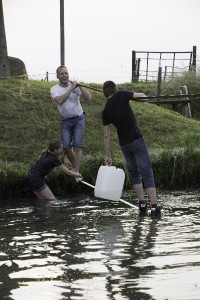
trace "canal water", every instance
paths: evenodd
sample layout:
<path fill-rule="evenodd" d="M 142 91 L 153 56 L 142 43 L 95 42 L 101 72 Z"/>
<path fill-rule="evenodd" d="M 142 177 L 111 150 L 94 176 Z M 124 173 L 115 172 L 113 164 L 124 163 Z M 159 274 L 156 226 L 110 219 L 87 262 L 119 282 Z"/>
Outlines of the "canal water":
<path fill-rule="evenodd" d="M 187 300 L 200 299 L 200 197 L 199 191 L 186 192 L 178 191 L 174 192 L 162 192 L 159 196 L 159 201 L 163 208 L 162 218 L 153 220 L 150 215 L 143 217 L 139 216 L 138 211 L 121 202 L 98 199 L 91 195 L 70 196 L 67 198 L 54 201 L 25 200 L 15 201 L 1 201 L 0 208 L 0 299 L 29 300 L 123 300 L 127 299 L 146 300 L 152 299 L 159 300 Z M 136 200 L 131 200 L 131 194 L 123 194 L 123 199 L 136 205 Z"/>

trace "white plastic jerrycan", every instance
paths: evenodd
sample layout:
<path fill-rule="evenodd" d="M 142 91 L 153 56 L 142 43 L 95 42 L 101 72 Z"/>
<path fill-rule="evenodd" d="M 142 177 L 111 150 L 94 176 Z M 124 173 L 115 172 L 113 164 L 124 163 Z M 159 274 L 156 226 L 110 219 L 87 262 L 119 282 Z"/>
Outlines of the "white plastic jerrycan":
<path fill-rule="evenodd" d="M 125 174 L 123 170 L 119 168 L 117 168 L 113 166 L 101 166 L 98 171 L 95 187 L 94 192 L 95 197 L 97 197 L 110 200 L 119 200 L 122 194 L 123 187 L 125 178 Z"/>

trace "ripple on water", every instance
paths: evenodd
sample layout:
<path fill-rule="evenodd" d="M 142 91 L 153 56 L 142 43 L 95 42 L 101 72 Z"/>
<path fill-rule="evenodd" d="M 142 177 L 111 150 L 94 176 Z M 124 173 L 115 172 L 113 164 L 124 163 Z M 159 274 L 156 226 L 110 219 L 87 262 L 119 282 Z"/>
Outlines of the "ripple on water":
<path fill-rule="evenodd" d="M 117 201 L 106 201 L 82 195 L 78 197 L 48 202 L 27 202 L 10 204 L 0 207 L 0 264 L 1 268 L 0 281 L 0 299 L 8 298 L 16 300 L 46 299 L 51 300 L 75 299 L 126 300 L 136 297 L 135 299 L 178 300 L 199 300 L 200 290 L 199 280 L 200 276 L 200 199 L 197 193 L 192 192 L 186 193 L 178 191 L 171 193 L 161 193 L 158 200 L 163 207 L 163 213 L 160 220 L 152 220 L 150 216 L 140 217 L 137 211 Z M 131 195 L 125 195 L 125 200 L 137 204 Z"/>

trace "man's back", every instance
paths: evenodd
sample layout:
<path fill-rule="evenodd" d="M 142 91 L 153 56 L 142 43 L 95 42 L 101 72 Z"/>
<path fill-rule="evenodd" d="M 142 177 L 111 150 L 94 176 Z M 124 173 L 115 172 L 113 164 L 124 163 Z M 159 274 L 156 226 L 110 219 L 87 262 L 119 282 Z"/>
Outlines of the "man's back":
<path fill-rule="evenodd" d="M 119 140 L 120 145 L 122 145 L 130 143 L 139 138 L 142 137 L 142 136 L 137 126 L 136 119 L 134 114 L 129 104 L 129 100 L 133 99 L 133 95 L 131 92 L 125 91 L 118 91 L 118 92 L 108 99 L 104 109 L 102 113 L 102 117 L 103 123 L 104 126 L 108 125 L 112 123 L 117 129 Z"/>

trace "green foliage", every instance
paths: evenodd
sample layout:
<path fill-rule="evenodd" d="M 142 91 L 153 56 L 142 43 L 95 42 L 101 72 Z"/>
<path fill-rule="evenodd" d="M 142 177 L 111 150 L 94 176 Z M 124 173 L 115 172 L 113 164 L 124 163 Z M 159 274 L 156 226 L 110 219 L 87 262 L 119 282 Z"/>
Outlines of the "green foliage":
<path fill-rule="evenodd" d="M 15 163 L 2 161 L 0 163 L 0 198 L 5 197 L 3 198 L 10 197 L 14 197 L 19 198 L 24 197 L 30 194 L 26 186 L 25 177 L 28 171 L 27 166 L 23 164 L 19 163 Z"/>
<path fill-rule="evenodd" d="M 162 90 L 161 94 L 168 94 L 166 95 L 175 94 L 179 94 L 180 92 L 180 87 L 182 86 L 186 86 L 189 94 L 200 94 L 200 73 L 198 69 L 197 72 L 184 72 L 182 75 L 174 76 L 168 81 L 162 83 Z M 200 98 L 191 98 L 191 107 L 192 117 L 195 119 L 200 120 Z"/>
<path fill-rule="evenodd" d="M 33 81 L 14 79 L 0 80 L 0 134 L 1 138 L 0 151 L 0 195 L 29 195 L 24 183 L 24 179 L 30 167 L 42 150 L 46 148 L 51 138 L 55 137 L 60 138 L 60 119 L 56 104 L 51 100 L 49 90 L 56 82 Z M 148 103 L 130 102 L 136 114 L 139 126 L 144 136 L 153 161 L 153 165 L 158 185 L 166 187 L 189 183 L 196 185 L 199 172 L 200 127 L 198 120 L 188 119 L 166 106 L 158 106 Z M 101 113 L 106 101 L 102 92 L 91 90 L 92 100 L 89 105 L 82 101 L 86 119 L 85 144 L 83 151 L 83 161 L 81 167 L 81 172 L 84 176 L 84 180 L 94 185 L 99 166 L 104 164 L 103 137 L 101 118 Z M 82 184 L 76 184 L 75 179 L 56 171 L 48 178 L 50 186 L 59 196 L 74 190 L 89 190 Z M 199 93 L 200 79 L 191 75 L 186 74 L 181 78 L 177 78 L 162 84 L 162 94 L 179 94 L 180 85 L 187 85 L 190 93 Z M 156 83 L 129 83 L 120 85 L 120 89 L 127 89 L 152 95 L 156 95 Z M 126 170 L 118 142 L 116 130 L 112 127 L 112 152 L 113 164 Z M 193 114 L 196 116 L 200 115 L 199 101 L 194 99 Z M 130 187 L 130 181 L 127 172 L 125 187 Z M 99 89 L 103 87 L 98 84 L 93 83 L 87 84 Z M 67 168 L 71 166 L 67 163 Z M 188 177 L 192 180 L 187 181 Z"/>
<path fill-rule="evenodd" d="M 152 160 L 155 173 L 156 182 L 159 187 L 166 188 L 182 188 L 199 187 L 200 163 L 200 149 L 196 149 L 191 147 L 187 147 L 184 149 L 177 149 L 171 152 L 165 150 L 158 156 L 155 155 Z"/>

